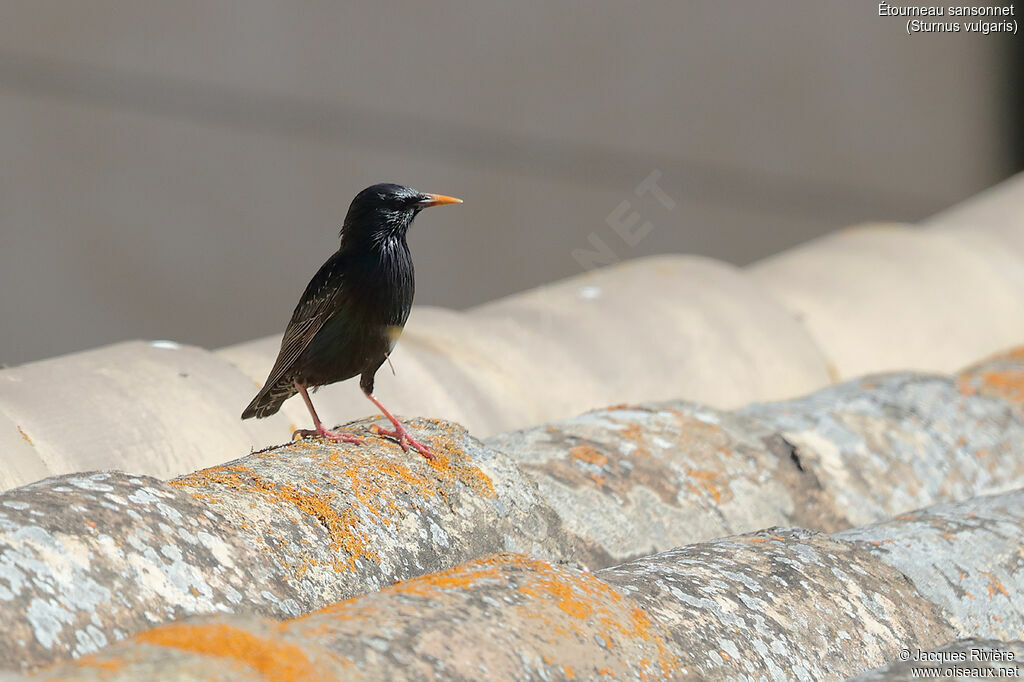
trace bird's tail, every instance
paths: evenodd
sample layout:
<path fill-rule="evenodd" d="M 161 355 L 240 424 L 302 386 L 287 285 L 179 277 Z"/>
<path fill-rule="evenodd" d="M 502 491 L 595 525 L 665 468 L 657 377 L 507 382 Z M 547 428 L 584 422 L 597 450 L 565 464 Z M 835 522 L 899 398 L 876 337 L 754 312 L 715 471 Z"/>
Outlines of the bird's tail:
<path fill-rule="evenodd" d="M 276 384 L 264 386 L 243 412 L 241 416 L 242 420 L 254 417 L 263 418 L 274 414 L 278 412 L 283 402 L 289 398 L 297 392 L 291 382 L 277 382 Z"/>

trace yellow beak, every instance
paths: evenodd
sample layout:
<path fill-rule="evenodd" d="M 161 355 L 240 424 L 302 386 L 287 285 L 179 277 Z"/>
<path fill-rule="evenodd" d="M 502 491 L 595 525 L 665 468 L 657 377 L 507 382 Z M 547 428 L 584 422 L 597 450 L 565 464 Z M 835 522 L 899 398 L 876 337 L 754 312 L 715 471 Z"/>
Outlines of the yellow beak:
<path fill-rule="evenodd" d="M 454 197 L 436 194 L 424 193 L 425 198 L 418 203 L 422 207 L 428 207 L 451 204 L 460 204 L 464 202 L 462 200 Z"/>

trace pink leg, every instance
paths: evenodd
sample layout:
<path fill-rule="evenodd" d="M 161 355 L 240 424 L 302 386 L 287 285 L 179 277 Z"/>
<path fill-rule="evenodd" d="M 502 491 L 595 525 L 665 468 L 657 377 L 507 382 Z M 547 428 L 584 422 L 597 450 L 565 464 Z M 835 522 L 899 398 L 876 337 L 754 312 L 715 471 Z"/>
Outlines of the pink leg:
<path fill-rule="evenodd" d="M 435 461 L 435 456 L 429 448 L 415 440 L 401 422 L 390 413 L 376 397 L 367 392 L 367 396 L 383 414 L 394 426 L 394 430 L 387 430 L 375 425 L 373 428 L 376 433 L 395 439 L 404 451 L 408 451 L 409 446 L 412 447 L 424 457 L 431 461 Z"/>
<path fill-rule="evenodd" d="M 316 412 L 308 395 L 306 387 L 296 382 L 295 386 L 301 394 L 308 409 L 313 419 L 315 428 L 311 430 L 298 430 L 293 433 L 293 440 L 296 436 L 303 438 L 310 436 L 319 436 L 330 440 L 356 444 L 363 444 L 363 439 L 359 437 L 343 432 L 329 430 L 323 425 Z"/>

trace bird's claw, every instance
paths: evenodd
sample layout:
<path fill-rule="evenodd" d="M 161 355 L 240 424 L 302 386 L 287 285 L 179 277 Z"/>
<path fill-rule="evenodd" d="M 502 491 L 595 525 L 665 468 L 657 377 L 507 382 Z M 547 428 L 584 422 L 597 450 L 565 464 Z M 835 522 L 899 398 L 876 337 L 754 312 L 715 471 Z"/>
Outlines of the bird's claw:
<path fill-rule="evenodd" d="M 363 438 L 347 433 L 339 431 L 332 431 L 321 427 L 316 429 L 304 429 L 296 430 L 292 435 L 293 440 L 309 437 L 321 437 L 334 442 L 342 442 L 360 445 L 364 444 Z"/>
<path fill-rule="evenodd" d="M 425 458 L 430 461 L 435 461 L 435 456 L 430 448 L 416 441 L 401 423 L 395 423 L 395 430 L 388 430 L 376 424 L 371 426 L 371 430 L 376 434 L 390 438 L 396 441 L 400 446 L 404 452 L 408 452 L 410 446 Z"/>

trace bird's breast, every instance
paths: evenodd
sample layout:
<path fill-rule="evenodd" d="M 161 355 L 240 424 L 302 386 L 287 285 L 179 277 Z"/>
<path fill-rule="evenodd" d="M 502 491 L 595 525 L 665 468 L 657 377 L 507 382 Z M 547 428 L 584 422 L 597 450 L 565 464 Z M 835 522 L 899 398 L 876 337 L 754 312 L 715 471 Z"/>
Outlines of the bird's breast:
<path fill-rule="evenodd" d="M 415 290 L 413 262 L 407 247 L 403 244 L 385 244 L 360 258 L 357 266 L 350 270 L 346 285 L 350 289 L 348 298 L 359 311 L 359 315 L 369 327 L 378 327 L 389 337 L 394 333 L 388 329 L 397 326 L 399 334 L 411 310 Z"/>

